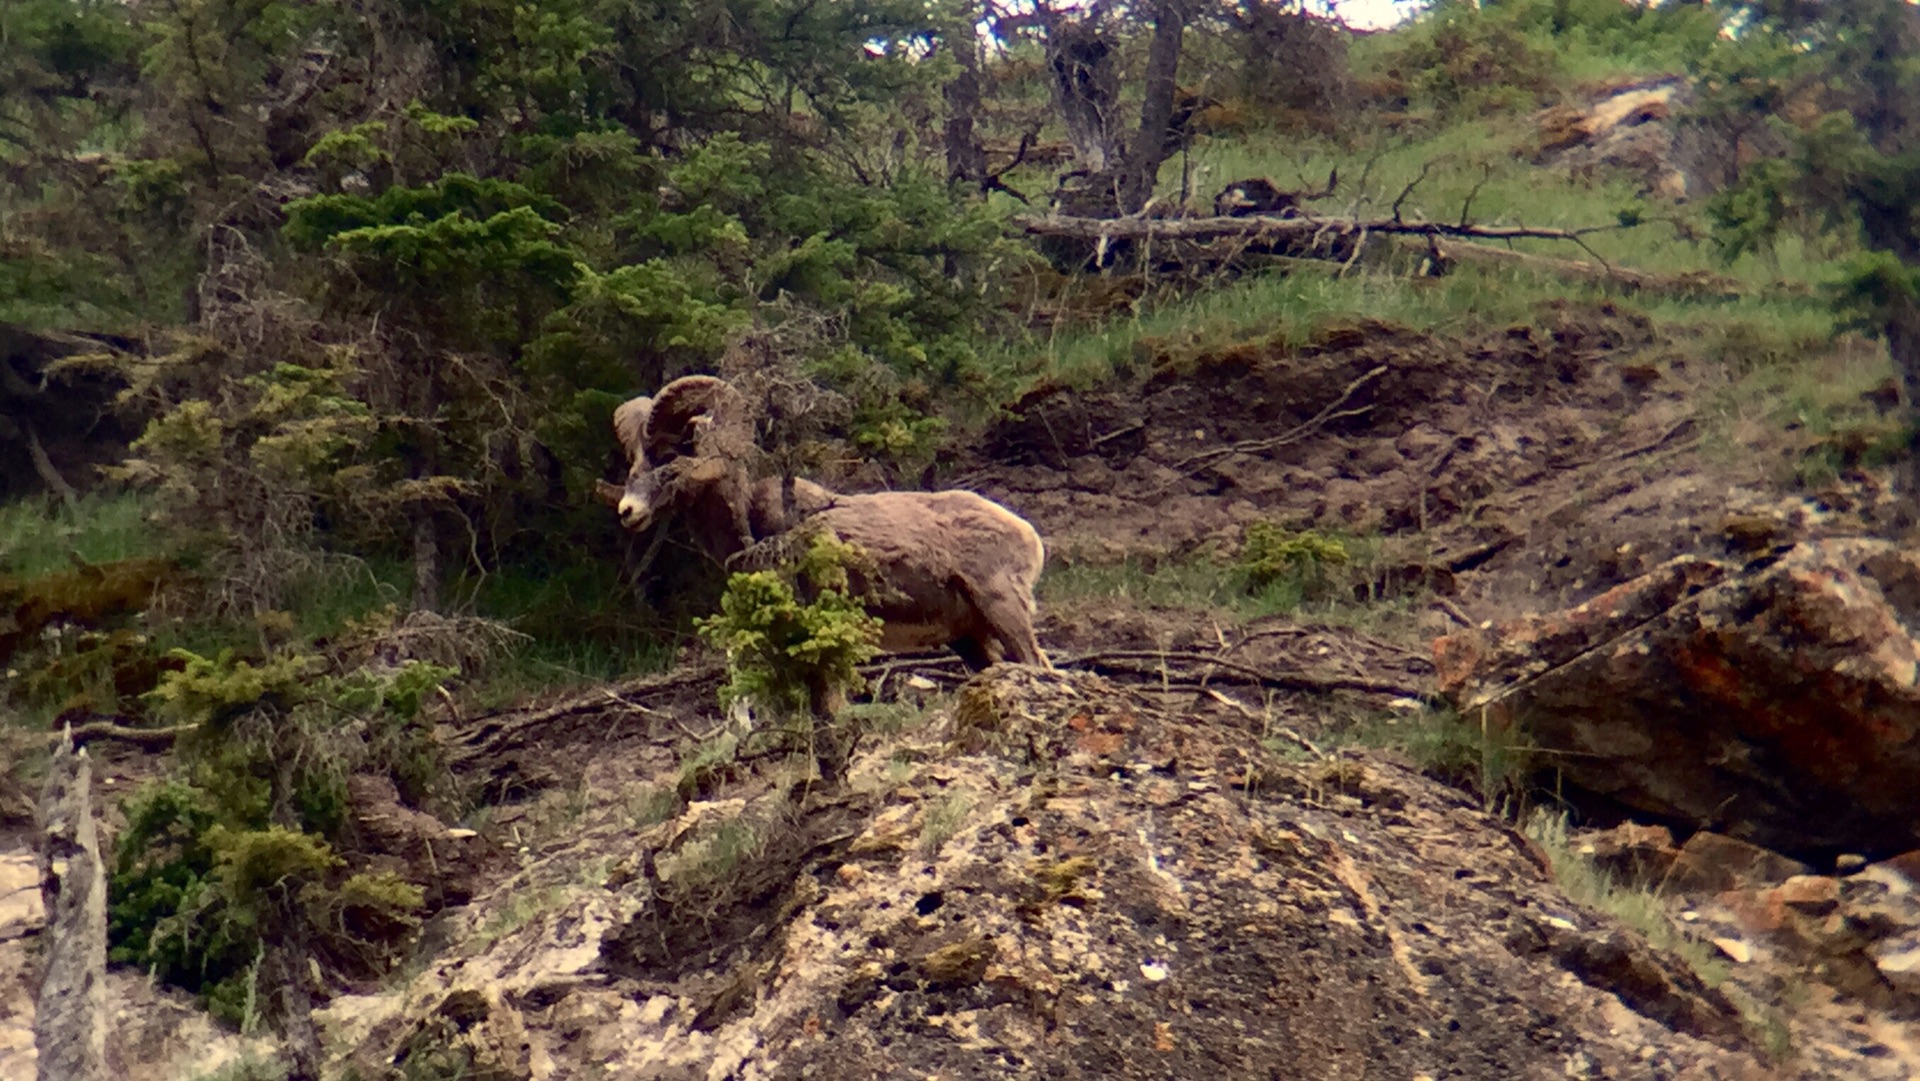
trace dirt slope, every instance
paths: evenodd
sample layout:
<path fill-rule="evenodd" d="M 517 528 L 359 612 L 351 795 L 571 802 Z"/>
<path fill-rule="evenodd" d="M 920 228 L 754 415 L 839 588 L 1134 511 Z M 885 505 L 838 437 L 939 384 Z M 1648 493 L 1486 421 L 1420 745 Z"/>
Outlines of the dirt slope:
<path fill-rule="evenodd" d="M 1333 528 L 1411 538 L 1405 552 L 1456 572 L 1478 572 L 1458 585 L 1463 607 L 1477 619 L 1575 603 L 1681 552 L 1719 549 L 1726 514 L 1780 503 L 1776 472 L 1762 454 L 1699 454 L 1698 395 L 1724 379 L 1660 336 L 1645 318 L 1614 307 L 1554 304 L 1536 323 L 1462 340 L 1371 322 L 1332 327 L 1300 347 L 1255 344 L 1191 356 L 1159 348 L 1144 379 L 1103 390 L 1039 387 L 986 436 L 961 479 L 1035 520 L 1062 562 L 1179 557 L 1210 548 L 1231 552 L 1247 522 L 1265 518 L 1296 528 Z"/>
<path fill-rule="evenodd" d="M 1003 671 L 972 686 L 932 729 L 868 754 L 854 770 L 853 792 L 789 806 L 776 794 L 738 788 L 636 838 L 618 810 L 597 803 L 568 833 L 615 863 L 603 876 L 561 886 L 522 877 L 459 915 L 467 929 L 489 928 L 537 887 L 544 906 L 497 939 L 454 931 L 459 946 L 398 994 L 341 998 L 322 1021 L 370 1076 L 429 1054 L 496 1076 L 1282 1078 L 1763 1077 L 1734 1007 L 1678 965 L 1558 894 L 1529 844 L 1450 790 L 1391 765 L 1349 757 L 1306 764 L 1279 762 L 1248 731 L 1182 718 L 1097 677 Z M 754 875 L 780 886 L 754 900 L 750 921 L 711 890 L 704 906 L 650 902 L 678 897 L 692 865 L 670 862 L 725 822 L 746 820 L 770 831 Z"/>
<path fill-rule="evenodd" d="M 715 772 L 679 817 L 656 824 L 657 794 L 716 725 L 717 668 L 697 667 L 487 717 L 444 718 L 454 767 L 491 801 L 480 835 L 452 847 L 440 826 L 394 833 L 394 866 L 449 868 L 417 962 L 382 985 L 330 986 L 321 1025 L 335 1067 L 361 1077 L 630 1077 L 1697 1078 L 1903 1076 L 1914 1025 L 1824 995 L 1792 1023 L 1798 1059 L 1762 1049 L 1754 1017 L 1632 931 L 1567 899 L 1532 845 L 1459 793 L 1381 756 L 1324 755 L 1318 742 L 1352 717 L 1405 714 L 1433 685 L 1419 614 L 1384 632 L 1087 599 L 1042 610 L 1043 641 L 1067 670 L 1050 677 L 1006 669 L 970 683 L 941 662 L 876 666 L 893 718 L 861 757 L 846 791 L 815 792 L 772 759 Z M 1456 610 L 1475 621 L 1582 600 L 1673 554 L 1742 543 L 1725 519 L 1752 512 L 1795 534 L 1842 528 L 1878 508 L 1870 481 L 1813 502 L 1784 492 L 1760 456 L 1706 456 L 1693 423 L 1701 388 L 1713 381 L 1641 319 L 1610 307 L 1558 307 L 1537 324 L 1461 340 L 1368 322 L 1325 330 L 1304 347 L 1258 344 L 1196 356 L 1162 348 L 1137 383 L 1090 391 L 1039 389 L 979 442 L 958 479 L 1032 517 L 1061 563 L 1230 553 L 1250 520 L 1383 533 Z M 31 937 L 0 940 L 0 979 L 16 1007 L 30 999 Z M 1731 985 L 1777 1000 L 1802 974 L 1786 966 L 1745 970 Z M 162 1008 L 128 990 L 126 1017 L 155 1032 Z M 174 1077 L 171 1043 L 127 1076 Z"/>

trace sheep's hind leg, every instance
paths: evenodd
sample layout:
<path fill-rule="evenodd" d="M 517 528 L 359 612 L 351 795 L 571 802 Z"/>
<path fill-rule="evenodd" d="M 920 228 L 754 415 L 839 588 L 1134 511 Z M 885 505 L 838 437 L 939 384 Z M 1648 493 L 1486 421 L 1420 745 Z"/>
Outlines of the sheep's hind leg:
<path fill-rule="evenodd" d="M 994 659 L 981 641 L 971 636 L 957 639 L 950 643 L 950 648 L 959 655 L 969 672 L 979 672 L 989 667 Z"/>
<path fill-rule="evenodd" d="M 1031 610 L 1019 592 L 1011 589 L 984 589 L 970 588 L 969 592 L 977 608 L 995 640 L 1003 647 L 1005 659 L 1015 663 L 1035 665 L 1049 670 L 1053 667 L 1038 643 L 1033 627 Z"/>

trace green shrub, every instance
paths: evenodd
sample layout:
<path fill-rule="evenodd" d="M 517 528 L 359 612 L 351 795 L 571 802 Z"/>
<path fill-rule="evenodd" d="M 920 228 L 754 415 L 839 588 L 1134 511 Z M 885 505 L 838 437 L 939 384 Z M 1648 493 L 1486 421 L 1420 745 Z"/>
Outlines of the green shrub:
<path fill-rule="evenodd" d="M 746 699 L 758 707 L 786 714 L 818 713 L 832 690 L 843 692 L 861 683 L 858 667 L 876 654 L 882 625 L 851 592 L 849 566 L 864 558 L 857 549 L 824 532 L 813 536 L 800 556 L 779 569 L 733 574 L 723 597 L 719 614 L 696 622 L 701 635 L 727 653 L 730 679 L 722 691 L 723 705 Z"/>
<path fill-rule="evenodd" d="M 1336 578 L 1333 568 L 1346 566 L 1351 558 L 1348 548 L 1342 541 L 1313 530 L 1294 533 L 1267 522 L 1254 522 L 1247 527 L 1238 565 L 1250 592 L 1263 593 L 1283 584 L 1290 584 L 1299 590 L 1302 600 L 1325 592 Z"/>
<path fill-rule="evenodd" d="M 1466 8 L 1452 8 L 1436 16 L 1430 28 L 1415 34 L 1391 62 L 1387 76 L 1404 81 L 1417 97 L 1449 112 L 1525 105 L 1553 87 L 1556 66 L 1554 53 L 1535 44 L 1528 36 L 1503 20 Z"/>
<path fill-rule="evenodd" d="M 882 626 L 854 593 L 850 571 L 866 562 L 864 554 L 826 531 L 788 540 L 788 558 L 776 569 L 732 574 L 718 614 L 698 621 L 699 634 L 726 652 L 729 678 L 720 695 L 725 706 L 741 701 L 772 715 L 789 747 L 811 749 L 825 779 L 835 778 L 858 733 L 840 730 L 833 722 L 849 691 L 864 682 L 858 668 L 877 653 Z"/>
<path fill-rule="evenodd" d="M 112 960 L 146 967 L 162 980 L 199 993 L 212 1013 L 238 1023 L 253 1018 L 258 968 L 268 951 L 288 947 L 343 973 L 364 978 L 386 972 L 423 906 L 423 890 L 393 875 L 359 870 L 334 846 L 343 839 L 349 811 L 346 779 L 357 771 L 388 772 L 403 789 L 425 790 L 440 773 L 421 713 L 422 701 L 452 670 L 414 662 L 395 668 L 330 672 L 321 657 L 288 652 L 255 664 L 226 652 L 211 658 L 176 649 L 180 669 L 165 673 L 149 696 L 159 717 L 193 728 L 179 739 L 177 773 L 140 790 L 126 805 L 127 826 L 116 841 L 109 883 L 109 937 Z"/>

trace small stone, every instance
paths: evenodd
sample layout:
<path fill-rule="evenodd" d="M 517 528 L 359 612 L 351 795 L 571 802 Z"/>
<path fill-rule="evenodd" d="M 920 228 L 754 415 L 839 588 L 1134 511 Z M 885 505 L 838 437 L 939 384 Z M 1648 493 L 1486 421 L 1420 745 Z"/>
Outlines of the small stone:
<path fill-rule="evenodd" d="M 1796 875 L 1772 891 L 1773 898 L 1787 906 L 1812 914 L 1824 914 L 1837 906 L 1840 898 L 1840 884 L 1836 879 L 1824 876 L 1806 875 Z"/>
<path fill-rule="evenodd" d="M 1868 862 L 1864 856 L 1848 852 L 1835 858 L 1835 873 L 1841 875 L 1850 875 L 1863 869 Z"/>
<path fill-rule="evenodd" d="M 1878 868 L 1891 870 L 1899 873 L 1911 887 L 1920 887 L 1920 850 L 1914 850 L 1880 861 L 1872 866 Z"/>
<path fill-rule="evenodd" d="M 1807 866 L 1759 846 L 1708 831 L 1700 831 L 1692 836 L 1681 849 L 1663 880 L 1662 892 L 1678 894 L 1714 894 L 1730 890 L 1764 888 L 1780 884 L 1792 877 L 1809 873 Z"/>
<path fill-rule="evenodd" d="M 1617 881 L 1637 883 L 1659 882 L 1665 877 L 1678 856 L 1671 833 L 1666 827 L 1625 822 L 1612 829 L 1585 834 L 1577 838 L 1582 852 L 1591 856 L 1595 864 L 1610 873 Z"/>
<path fill-rule="evenodd" d="M 1160 982 L 1165 980 L 1169 977 L 1170 973 L 1167 967 L 1159 962 L 1149 961 L 1141 963 L 1140 970 L 1143 977 L 1150 982 Z"/>
<path fill-rule="evenodd" d="M 1729 938 L 1715 938 L 1711 940 L 1724 954 L 1737 963 L 1745 964 L 1751 961 L 1752 957 L 1751 947 L 1741 940 Z"/>
<path fill-rule="evenodd" d="M 1909 934 L 1877 943 L 1868 951 L 1881 975 L 1896 989 L 1909 996 L 1920 994 L 1920 936 Z"/>

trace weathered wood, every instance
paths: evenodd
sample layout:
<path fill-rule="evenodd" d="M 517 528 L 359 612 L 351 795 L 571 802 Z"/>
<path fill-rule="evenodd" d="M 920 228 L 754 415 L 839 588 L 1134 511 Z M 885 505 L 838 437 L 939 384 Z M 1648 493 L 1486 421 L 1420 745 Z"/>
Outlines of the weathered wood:
<path fill-rule="evenodd" d="M 1587 281 L 1610 281 L 1638 291 L 1667 294 L 1707 294 L 1735 296 L 1749 291 L 1739 280 L 1705 271 L 1673 274 L 1649 272 L 1622 266 L 1605 265 L 1591 261 L 1567 259 L 1456 240 L 1439 248 L 1439 255 L 1446 260 L 1519 266 L 1565 278 Z M 1405 241 L 1414 245 L 1420 241 Z"/>
<path fill-rule="evenodd" d="M 91 804 L 91 763 L 85 751 L 66 738 L 54 752 L 39 805 L 39 856 L 42 874 L 42 892 L 49 921 L 46 968 L 37 1002 L 35 1032 L 39 1081 L 107 1081 L 105 1053 L 108 1018 L 105 977 L 106 953 L 106 881 Z"/>
<path fill-rule="evenodd" d="M 70 739 L 78 747 L 95 741 L 106 740 L 128 743 L 149 751 L 162 751 L 172 746 L 179 737 L 196 729 L 198 725 L 188 725 L 159 728 L 141 728 L 122 725 L 110 719 L 84 724 L 68 732 L 48 733 L 49 738 L 57 742 Z"/>
<path fill-rule="evenodd" d="M 1589 235 L 1623 228 L 1616 224 L 1570 229 L 1518 226 L 1459 225 L 1428 221 L 1382 220 L 1312 216 L 1237 216 L 1158 219 L 1148 217 L 1098 218 L 1057 215 L 1021 215 L 1011 221 L 1030 235 L 1064 237 L 1087 240 L 1204 240 L 1228 238 L 1256 239 L 1314 235 L 1323 231 L 1331 234 L 1366 233 L 1385 235 L 1468 237 L 1488 239 L 1546 239 L 1578 241 Z"/>

